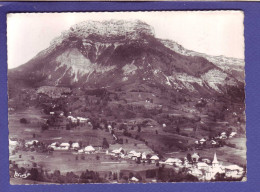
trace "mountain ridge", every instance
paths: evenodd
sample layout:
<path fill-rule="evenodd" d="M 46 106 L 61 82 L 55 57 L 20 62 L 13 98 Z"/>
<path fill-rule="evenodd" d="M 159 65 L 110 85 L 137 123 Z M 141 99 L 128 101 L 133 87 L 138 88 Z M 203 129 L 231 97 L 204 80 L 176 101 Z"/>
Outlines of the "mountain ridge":
<path fill-rule="evenodd" d="M 219 64 L 220 59 L 214 57 L 188 50 L 173 41 L 167 40 L 163 40 L 156 38 L 152 27 L 140 21 L 125 21 L 111 20 L 109 21 L 99 22 L 89 21 L 74 25 L 68 30 L 62 33 L 60 37 L 56 38 L 51 42 L 50 47 L 40 52 L 31 60 L 19 67 L 9 71 L 11 78 L 19 77 L 27 81 L 35 82 L 34 86 L 48 84 L 56 86 L 62 84 L 82 86 L 84 85 L 101 86 L 107 86 L 111 84 L 123 85 L 135 81 L 142 84 L 159 84 L 167 89 L 171 89 L 193 93 L 199 93 L 202 89 L 208 93 L 225 93 L 228 87 L 242 87 L 244 83 L 241 67 L 235 72 L 239 75 L 235 75 L 230 70 L 234 62 L 226 69 L 223 65 L 228 59 Z"/>

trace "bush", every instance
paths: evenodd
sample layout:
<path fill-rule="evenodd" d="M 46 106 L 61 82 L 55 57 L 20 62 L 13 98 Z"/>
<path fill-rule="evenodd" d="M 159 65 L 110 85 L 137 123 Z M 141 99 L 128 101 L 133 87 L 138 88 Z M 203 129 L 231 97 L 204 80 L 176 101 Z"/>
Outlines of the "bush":
<path fill-rule="evenodd" d="M 21 118 L 23 119 L 20 119 L 20 123 L 25 124 L 29 123 L 28 122 L 25 118 Z"/>

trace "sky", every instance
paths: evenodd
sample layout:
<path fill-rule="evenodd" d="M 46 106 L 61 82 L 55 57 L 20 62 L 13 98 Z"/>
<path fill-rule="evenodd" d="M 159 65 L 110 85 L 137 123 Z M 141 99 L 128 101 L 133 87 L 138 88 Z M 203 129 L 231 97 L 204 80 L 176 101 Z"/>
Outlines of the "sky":
<path fill-rule="evenodd" d="M 242 11 L 168 11 L 166 12 L 158 11 L 156 12 L 100 12 L 78 13 L 13 13 L 7 15 L 7 37 L 8 59 L 8 68 L 14 68 L 25 63 L 34 57 L 38 53 L 49 46 L 51 40 L 60 35 L 62 31 L 67 30 L 73 25 L 83 21 L 92 20 L 102 21 L 103 20 L 118 19 L 133 20 L 140 19 L 153 27 L 157 38 L 173 40 L 186 48 L 194 51 L 216 56 L 221 55 L 244 59 L 244 16 Z"/>

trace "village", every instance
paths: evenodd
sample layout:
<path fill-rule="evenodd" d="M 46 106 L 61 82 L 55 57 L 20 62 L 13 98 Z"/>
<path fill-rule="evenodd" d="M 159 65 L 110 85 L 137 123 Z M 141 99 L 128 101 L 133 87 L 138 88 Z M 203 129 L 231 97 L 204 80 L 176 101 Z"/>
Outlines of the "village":
<path fill-rule="evenodd" d="M 75 155 L 75 158 L 78 159 L 80 155 L 84 154 L 89 155 L 96 155 L 97 159 L 102 155 L 110 156 L 116 158 L 117 161 L 127 160 L 132 161 L 138 164 L 153 164 L 157 167 L 163 167 L 172 168 L 177 171 L 181 169 L 185 169 L 185 173 L 193 176 L 199 180 L 197 181 L 212 181 L 220 179 L 227 180 L 231 179 L 238 180 L 245 179 L 245 172 L 244 168 L 234 164 L 224 165 L 218 161 L 216 152 L 214 155 L 213 160 L 209 160 L 213 158 L 201 158 L 199 153 L 195 152 L 191 155 L 192 154 L 187 154 L 187 156 L 182 158 L 177 158 L 171 157 L 166 159 L 164 158 L 160 158 L 157 154 L 153 153 L 146 154 L 145 152 L 138 151 L 132 150 L 128 152 L 121 147 L 113 150 L 105 149 L 104 150 L 105 146 L 101 147 L 93 147 L 91 144 L 85 147 L 76 142 L 74 143 L 59 143 L 55 142 L 47 146 L 47 153 L 54 153 L 58 151 L 68 151 Z M 25 143 L 26 148 L 31 150 L 37 148 L 45 144 L 43 144 L 36 140 L 32 140 Z M 25 179 L 31 176 L 30 171 L 22 171 L 25 173 L 20 173 L 16 170 L 13 176 L 15 178 L 23 178 Z M 19 145 L 20 144 L 16 141 L 9 140 L 11 149 Z M 133 176 L 132 178 L 128 178 L 130 182 L 139 182 L 139 179 Z"/>
<path fill-rule="evenodd" d="M 38 129 L 30 129 L 35 133 L 27 132 L 32 136 L 27 136 L 23 139 L 13 136 L 9 137 L 10 163 L 10 177 L 16 178 L 51 182 L 45 176 L 35 179 L 35 172 L 53 175 L 56 170 L 61 171 L 60 176 L 65 173 L 58 169 L 63 166 L 53 166 L 54 163 L 64 155 L 64 166 L 70 170 L 69 166 L 73 160 L 75 168 L 70 171 L 79 176 L 80 166 L 96 172 L 99 176 L 89 182 L 158 182 L 175 181 L 170 175 L 182 174 L 183 180 L 190 181 L 212 181 L 245 180 L 246 168 L 233 162 L 222 162 L 218 160 L 218 154 L 222 154 L 221 147 L 238 147 L 228 141 L 241 135 L 240 130 L 231 128 L 211 133 L 208 137 L 197 135 L 199 125 L 195 126 L 190 133 L 192 137 L 189 140 L 181 123 L 190 119 L 172 115 L 168 113 L 165 118 L 155 121 L 150 118 L 136 118 L 128 111 L 123 113 L 126 104 L 132 111 L 146 110 L 139 106 L 130 107 L 130 102 L 119 97 L 125 97 L 121 92 L 108 94 L 106 90 L 95 90 L 85 91 L 78 89 L 71 90 L 67 88 L 56 88 L 44 86 L 35 91 L 26 91 L 19 95 L 19 100 L 25 102 L 28 110 L 38 110 L 40 119 L 35 120 L 24 117 L 19 119 L 15 125 L 25 127 L 26 131 L 30 126 L 34 126 Z M 147 93 L 138 92 L 137 99 L 140 103 L 142 99 L 147 110 L 164 111 L 156 96 L 149 97 Z M 170 139 L 171 144 L 167 148 L 153 140 L 151 136 L 168 138 L 169 133 L 165 132 L 172 126 L 171 118 L 177 124 L 174 134 L 174 138 Z M 122 111 L 114 117 L 104 111 L 106 106 L 112 106 L 119 102 L 118 108 Z M 15 115 L 22 103 L 9 104 L 9 113 Z M 195 102 L 201 112 L 207 101 L 203 99 Z M 108 178 L 110 168 L 115 166 L 117 171 L 113 171 L 112 176 Z M 99 111 L 104 108 L 99 115 L 93 115 L 94 111 Z M 191 110 L 184 109 L 183 113 L 192 114 Z M 50 159 L 45 161 L 44 155 Z M 171 155 L 173 148 L 176 152 Z M 38 108 L 27 107 L 32 105 Z M 233 116 L 238 115 L 233 111 Z M 161 176 L 165 174 L 170 177 Z M 47 167 L 52 166 L 53 170 Z M 100 166 L 97 170 L 95 166 Z"/>

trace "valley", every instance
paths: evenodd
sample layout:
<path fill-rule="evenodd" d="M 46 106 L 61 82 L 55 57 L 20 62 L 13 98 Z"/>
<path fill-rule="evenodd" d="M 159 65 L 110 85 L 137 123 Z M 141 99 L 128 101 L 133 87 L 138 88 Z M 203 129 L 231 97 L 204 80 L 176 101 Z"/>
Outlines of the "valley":
<path fill-rule="evenodd" d="M 16 68 L 8 70 L 8 104 L 10 177 L 12 183 L 46 182 L 51 183 L 131 183 L 140 182 L 144 183 L 157 182 L 236 181 L 246 180 L 246 136 L 245 99 L 243 61 L 232 58 L 210 56 L 188 50 L 171 40 L 163 40 L 156 38 L 152 27 L 140 21 L 127 22 L 110 20 L 102 22 L 84 22 L 73 26 L 51 42 L 50 47 L 36 55 L 33 59 Z"/>

